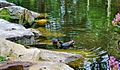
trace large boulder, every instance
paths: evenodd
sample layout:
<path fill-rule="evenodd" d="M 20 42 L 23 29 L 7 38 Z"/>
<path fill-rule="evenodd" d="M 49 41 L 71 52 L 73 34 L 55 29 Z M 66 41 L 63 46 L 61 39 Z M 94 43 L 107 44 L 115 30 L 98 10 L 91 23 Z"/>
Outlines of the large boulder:
<path fill-rule="evenodd" d="M 8 41 L 4 39 L 0 38 L 1 39 L 0 44 L 0 55 L 6 57 L 10 58 L 14 60 L 14 59 L 18 59 L 20 55 L 24 54 L 24 52 L 26 49 L 23 45 L 17 44 L 13 42 Z"/>
<path fill-rule="evenodd" d="M 26 49 L 23 45 L 17 44 L 13 42 L 11 42 L 7 40 L 1 38 L 0 45 L 0 55 L 1 55 L 8 58 L 10 60 L 20 60 L 33 61 L 38 61 L 39 60 L 39 56 L 40 50 L 36 48 L 37 49 Z"/>
<path fill-rule="evenodd" d="M 60 52 L 46 50 L 40 49 L 35 48 L 27 49 L 22 45 L 14 43 L 4 39 L 1 39 L 0 44 L 0 55 L 7 57 L 11 60 L 17 60 L 32 61 L 36 61 L 43 60 L 53 62 L 62 62 L 66 63 L 77 60 L 78 59 L 82 56 L 81 55 L 72 53 Z"/>
<path fill-rule="evenodd" d="M 35 62 L 34 65 L 30 66 L 29 69 L 32 70 L 74 70 L 67 65 L 63 63 L 67 63 L 69 62 L 74 61 L 81 57 L 81 55 L 71 53 L 61 52 L 52 51 L 40 49 L 35 48 L 27 49 L 22 45 L 18 44 L 15 43 L 4 39 L 0 38 L 1 39 L 0 44 L 0 55 L 6 57 L 9 61 L 20 61 Z M 4 69 L 18 69 L 17 67 L 18 65 L 19 69 L 23 69 L 24 66 L 21 64 L 17 63 L 17 64 L 15 63 L 16 64 L 7 63 L 7 64 L 6 66 L 1 64 L 0 63 L 0 68 L 2 67 Z M 13 63 L 15 62 L 11 62 Z"/>
<path fill-rule="evenodd" d="M 21 14 L 21 15 L 26 13 L 26 18 L 29 17 L 33 18 L 31 17 L 35 18 L 39 16 L 40 14 L 29 10 L 20 6 L 11 6 L 7 7 L 4 8 L 7 8 L 13 16 L 14 15 L 17 14 L 15 15 L 20 14 Z M 28 15 L 27 16 L 27 14 L 28 14 Z"/>
<path fill-rule="evenodd" d="M 16 21 L 17 19 L 19 23 L 23 25 L 27 25 L 31 26 L 32 25 L 34 20 L 36 19 L 34 18 L 37 18 L 40 14 L 29 10 L 20 6 L 7 6 L 9 7 L 4 7 L 0 9 L 1 12 L 5 10 L 5 9 L 8 10 L 9 16 L 11 16 L 11 21 L 14 20 Z M 7 16 L 8 16 L 8 15 L 7 14 Z"/>
<path fill-rule="evenodd" d="M 6 38 L 7 40 L 11 40 L 11 41 L 26 45 L 35 44 L 36 42 L 34 38 L 36 36 L 40 36 L 41 34 L 38 30 L 32 29 L 26 29 L 23 25 L 19 24 L 11 23 L 3 19 L 0 19 L 0 38 Z"/>
<path fill-rule="evenodd" d="M 11 23 L 3 19 L 0 19 L 0 30 L 10 31 L 13 30 L 24 30 L 27 29 L 20 24 Z"/>

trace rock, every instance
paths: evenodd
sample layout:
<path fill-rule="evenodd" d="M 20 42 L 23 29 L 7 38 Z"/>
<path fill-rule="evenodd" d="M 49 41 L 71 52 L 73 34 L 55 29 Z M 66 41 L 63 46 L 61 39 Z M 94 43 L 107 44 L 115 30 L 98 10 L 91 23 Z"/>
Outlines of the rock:
<path fill-rule="evenodd" d="M 72 53 L 62 52 L 51 51 L 47 50 L 39 49 L 35 48 L 27 49 L 23 46 L 22 45 L 11 42 L 4 39 L 1 39 L 0 44 L 0 55 L 7 57 L 9 57 L 10 60 L 18 60 L 33 61 L 39 61 L 41 59 L 46 61 L 55 62 L 62 62 L 66 63 L 77 60 L 78 59 L 82 56 L 81 55 Z"/>
<path fill-rule="evenodd" d="M 11 23 L 3 19 L 0 19 L 0 30 L 10 31 L 13 30 L 25 30 L 26 28 L 20 24 Z"/>
<path fill-rule="evenodd" d="M 30 48 L 32 49 L 27 49 L 23 52 L 25 53 L 20 56 L 20 60 L 29 61 L 39 61 L 40 59 L 40 55 L 39 57 L 40 51 L 40 50 L 36 48 Z"/>
<path fill-rule="evenodd" d="M 75 54 L 73 54 L 62 52 L 63 53 L 58 52 L 54 52 L 46 50 L 40 49 L 40 50 L 36 48 L 27 49 L 23 46 L 19 44 L 14 43 L 1 38 L 0 45 L 0 55 L 3 56 L 7 57 L 8 59 L 14 61 L 12 60 L 19 61 L 24 61 L 22 62 L 26 61 L 33 62 L 38 62 L 36 63 L 28 69 L 33 70 L 38 70 L 43 69 L 41 70 L 45 69 L 48 70 L 46 69 L 51 70 L 74 70 L 67 65 L 63 63 L 56 63 L 60 61 L 56 59 L 59 59 L 59 57 L 62 59 L 67 59 L 67 57 L 71 57 L 73 56 L 74 58 Z M 18 65 L 20 66 L 17 66 L 21 68 L 22 67 L 21 64 L 17 63 L 13 64 L 15 63 L 10 64 L 12 63 L 6 63 L 9 65 L 5 66 L 1 66 L 1 65 L 0 63 L 0 68 L 2 68 L 6 67 L 11 69 L 12 68 L 16 68 L 17 64 Z M 45 61 L 46 59 L 46 62 L 44 62 L 40 61 L 40 58 L 44 60 Z M 76 59 L 72 59 L 71 61 L 75 60 Z M 24 64 L 23 67 L 25 67 Z M 61 60 L 60 62 L 62 62 Z M 28 64 L 27 66 L 29 66 Z"/>
<path fill-rule="evenodd" d="M 31 32 L 26 30 L 14 30 L 8 31 L 0 30 L 1 34 L 0 32 L 0 37 L 5 38 L 14 38 L 21 37 L 21 38 L 25 36 L 27 37 L 28 35 L 28 37 L 31 36 L 35 35 Z"/>
<path fill-rule="evenodd" d="M 66 63 L 77 60 L 78 59 L 83 56 L 80 56 L 82 55 L 72 53 L 62 52 L 52 51 L 40 49 L 40 55 L 41 59 L 43 59 L 47 61 L 56 62 L 61 62 Z"/>
<path fill-rule="evenodd" d="M 8 2 L 5 0 L 0 0 L 0 8 L 11 6 L 15 6 L 15 4 Z"/>
<path fill-rule="evenodd" d="M 7 12 L 8 13 L 10 14 L 1 14 L 0 13 L 1 17 L 2 18 L 9 20 L 13 22 L 16 22 L 23 25 L 27 28 L 31 27 L 32 26 L 35 19 L 36 18 L 41 14 L 39 14 L 37 13 L 29 10 L 20 6 L 16 6 L 13 4 L 6 1 L 0 1 L 0 7 L 3 7 L 1 8 L 0 8 L 0 12 L 4 11 L 3 12 L 6 10 Z"/>
<path fill-rule="evenodd" d="M 0 44 L 0 55 L 3 56 L 8 57 L 9 60 L 22 60 L 26 61 L 24 60 L 29 61 L 38 61 L 39 60 L 39 56 L 40 50 L 36 48 L 37 49 L 32 48 L 34 49 L 26 49 L 23 45 L 17 44 L 13 42 L 8 41 L 4 39 L 1 39 Z"/>
<path fill-rule="evenodd" d="M 23 25 L 27 24 L 23 22 L 25 22 L 25 21 L 29 23 L 29 25 L 32 25 L 32 21 L 33 22 L 35 18 L 37 18 L 40 14 L 37 13 L 29 10 L 20 6 L 9 6 L 7 7 L 1 8 L 0 11 L 2 11 L 4 9 L 8 9 L 10 14 L 11 15 L 15 18 L 12 19 L 16 18 L 19 19 L 19 23 Z"/>
<path fill-rule="evenodd" d="M 67 63 L 78 59 L 79 57 L 80 59 L 80 55 L 71 53 L 59 52 L 52 51 L 40 49 L 35 48 L 27 49 L 22 45 L 14 43 L 15 42 L 11 42 L 7 40 L 0 38 L 1 39 L 0 44 L 0 55 L 5 57 L 9 60 L 12 61 L 10 60 L 15 61 L 23 61 L 34 62 L 38 62 L 36 63 L 28 69 L 33 70 L 45 70 L 43 69 L 50 70 L 74 70 L 67 65 L 63 63 Z M 11 65 L 7 65 L 10 66 L 10 67 L 6 67 L 11 69 L 12 68 L 16 68 L 17 65 L 20 65 L 17 67 L 21 67 L 19 68 L 23 67 L 19 64 L 15 64 L 15 65 L 12 64 L 12 67 L 11 66 Z M 47 62 L 42 62 L 42 60 L 46 61 Z"/>
<path fill-rule="evenodd" d="M 8 57 L 12 57 L 14 59 L 12 60 L 17 59 L 18 59 L 21 54 L 22 56 L 23 52 L 27 49 L 25 47 L 19 44 L 14 43 L 1 38 L 0 45 L 0 55 L 3 56 Z"/>
<path fill-rule="evenodd" d="M 29 44 L 35 44 L 36 42 L 34 38 L 35 35 L 34 35 L 32 30 L 29 30 L 24 27 L 20 24 L 11 23 L 3 19 L 0 19 L 0 23 L 1 21 L 0 26 L 0 38 L 6 38 L 7 40 L 11 40 L 11 41 L 26 45 Z"/>
<path fill-rule="evenodd" d="M 14 66 L 9 66 L 8 68 L 5 68 L 5 70 L 24 70 L 24 67 L 22 65 L 14 65 Z M 4 69 L 3 70 L 4 70 Z"/>
<path fill-rule="evenodd" d="M 42 34 L 39 30 L 31 28 L 30 28 L 26 30 L 30 30 L 34 35 L 36 37 L 42 36 Z"/>
<path fill-rule="evenodd" d="M 75 70 L 73 69 L 67 65 L 63 63 L 49 62 L 45 61 L 33 62 L 19 61 L 8 61 L 0 63 L 0 70 Z"/>
<path fill-rule="evenodd" d="M 5 0 L 0 0 L 0 2 L 3 1 L 7 1 Z"/>
<path fill-rule="evenodd" d="M 20 6 L 9 6 L 11 7 L 6 7 L 11 13 L 12 14 L 16 14 L 17 16 L 17 13 L 24 14 L 23 12 L 25 12 L 29 11 L 28 12 L 32 14 L 28 15 L 35 18 L 39 16 L 40 14 L 29 10 Z M 25 11 L 25 10 L 26 10 L 26 11 Z"/>
<path fill-rule="evenodd" d="M 32 62 L 28 62 L 24 61 L 25 62 L 21 61 L 8 61 L 0 63 L 0 70 L 29 70 L 29 67 L 33 65 L 33 63 Z"/>
<path fill-rule="evenodd" d="M 49 62 L 41 62 L 37 63 L 37 64 L 30 67 L 29 70 L 75 70 L 73 69 L 67 65 L 63 63 Z"/>

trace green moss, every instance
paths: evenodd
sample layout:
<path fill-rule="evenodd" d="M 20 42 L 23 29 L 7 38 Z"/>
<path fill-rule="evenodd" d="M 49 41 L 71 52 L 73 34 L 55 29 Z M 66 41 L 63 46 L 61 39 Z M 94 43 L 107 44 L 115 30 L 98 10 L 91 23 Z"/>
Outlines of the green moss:
<path fill-rule="evenodd" d="M 83 67 L 83 64 L 81 63 L 84 63 L 84 58 L 81 58 L 75 61 L 69 62 L 68 65 L 73 68 Z"/>
<path fill-rule="evenodd" d="M 4 8 L 1 10 L 0 11 L 0 18 L 10 21 L 11 19 L 11 17 L 8 9 Z"/>
<path fill-rule="evenodd" d="M 1 11 L 0 9 L 0 14 L 3 15 L 10 15 L 9 12 L 9 10 L 5 8 L 4 7 Z"/>
<path fill-rule="evenodd" d="M 65 52 L 69 52 L 73 53 L 80 54 L 84 57 L 88 58 L 92 58 L 97 56 L 96 53 L 92 52 L 88 50 L 80 49 L 54 49 L 54 51 Z"/>
<path fill-rule="evenodd" d="M 49 37 L 57 37 L 66 36 L 63 34 L 58 32 L 54 32 L 50 31 L 44 27 L 39 27 L 38 30 L 44 35 L 42 36 Z"/>
<path fill-rule="evenodd" d="M 1 56 L 0 57 L 0 62 L 3 61 L 7 60 L 6 59 L 5 57 Z"/>

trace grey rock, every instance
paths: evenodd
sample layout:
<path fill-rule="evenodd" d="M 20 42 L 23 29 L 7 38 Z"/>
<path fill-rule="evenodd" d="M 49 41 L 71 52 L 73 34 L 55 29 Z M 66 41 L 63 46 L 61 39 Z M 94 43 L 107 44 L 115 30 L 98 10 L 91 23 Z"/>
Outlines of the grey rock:
<path fill-rule="evenodd" d="M 0 19 L 0 37 L 5 38 L 19 37 L 28 36 L 33 36 L 34 35 L 31 31 L 26 29 L 26 28 L 19 24 L 17 24 L 11 23 L 3 19 Z"/>
<path fill-rule="evenodd" d="M 5 0 L 0 0 L 0 8 L 11 6 L 15 6 L 15 4 L 8 2 Z"/>
<path fill-rule="evenodd" d="M 8 40 L 22 44 L 27 45 L 31 44 L 35 44 L 36 42 L 34 38 L 37 34 L 35 34 L 35 29 L 34 31 L 27 29 L 20 24 L 11 23 L 3 19 L 0 19 L 0 38 L 6 38 Z"/>

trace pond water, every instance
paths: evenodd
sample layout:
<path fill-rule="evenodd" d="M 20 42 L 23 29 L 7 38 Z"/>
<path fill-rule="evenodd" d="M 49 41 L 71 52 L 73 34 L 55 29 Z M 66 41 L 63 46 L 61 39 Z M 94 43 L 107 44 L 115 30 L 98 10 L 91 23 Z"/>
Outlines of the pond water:
<path fill-rule="evenodd" d="M 45 0 L 40 0 L 44 2 L 41 4 L 46 6 L 39 6 L 39 1 L 35 0 L 10 0 L 12 1 L 19 5 L 23 6 L 31 10 L 41 13 L 46 13 L 48 14 L 48 18 L 50 22 L 50 23 L 46 25 L 45 29 L 47 29 L 50 31 L 55 32 L 59 32 L 65 35 L 66 36 L 61 37 L 60 38 L 58 34 L 52 36 L 61 39 L 59 40 L 66 41 L 75 40 L 75 47 L 76 45 L 78 49 L 79 48 L 92 51 L 98 54 L 101 59 L 97 60 L 93 58 L 92 58 L 95 63 L 95 64 L 93 63 L 91 67 L 93 68 L 89 68 L 90 66 L 88 65 L 92 63 L 86 62 L 88 66 L 87 68 L 86 64 L 84 65 L 86 69 L 87 70 L 109 70 L 108 63 L 108 59 L 109 59 L 108 55 L 112 55 L 119 59 L 120 59 L 120 53 L 118 49 L 115 48 L 118 48 L 117 41 L 120 40 L 120 38 L 118 34 L 114 32 L 114 28 L 112 27 L 111 22 L 114 17 L 114 16 L 118 9 L 117 10 L 118 4 L 118 0 Z"/>

